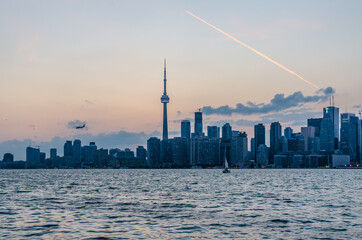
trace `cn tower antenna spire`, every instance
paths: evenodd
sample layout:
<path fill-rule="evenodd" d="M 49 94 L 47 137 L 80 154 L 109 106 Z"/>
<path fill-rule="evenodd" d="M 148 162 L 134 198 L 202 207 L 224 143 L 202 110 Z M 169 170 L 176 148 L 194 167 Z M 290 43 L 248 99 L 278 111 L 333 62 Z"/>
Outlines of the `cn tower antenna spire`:
<path fill-rule="evenodd" d="M 166 74 L 166 59 L 164 59 L 164 91 L 162 96 L 161 97 L 161 102 L 163 105 L 163 140 L 167 140 L 168 138 L 168 132 L 167 115 L 167 103 L 169 103 L 169 98 L 167 94 L 166 87 L 166 81 L 167 83 Z"/>

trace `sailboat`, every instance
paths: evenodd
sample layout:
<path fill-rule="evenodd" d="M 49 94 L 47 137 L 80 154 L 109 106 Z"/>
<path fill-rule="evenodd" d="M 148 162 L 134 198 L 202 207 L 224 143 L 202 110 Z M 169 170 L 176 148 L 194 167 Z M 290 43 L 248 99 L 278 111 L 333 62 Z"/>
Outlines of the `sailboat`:
<path fill-rule="evenodd" d="M 224 161 L 224 167 L 226 168 L 223 169 L 223 173 L 230 173 L 230 172 L 228 164 L 226 157 L 226 150 L 225 148 Z"/>

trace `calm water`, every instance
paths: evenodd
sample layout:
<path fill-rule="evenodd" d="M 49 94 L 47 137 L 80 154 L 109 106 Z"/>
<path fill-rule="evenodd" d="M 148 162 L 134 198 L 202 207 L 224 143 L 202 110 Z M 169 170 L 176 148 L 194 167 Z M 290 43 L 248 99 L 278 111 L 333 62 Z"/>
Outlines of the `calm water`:
<path fill-rule="evenodd" d="M 65 239 L 228 239 L 236 238 L 255 239 L 362 239 L 362 170 L 334 170 L 330 169 L 320 170 L 232 170 L 232 174 L 222 174 L 220 170 L 137 170 L 126 169 L 122 170 L 0 170 L 0 238 Z"/>

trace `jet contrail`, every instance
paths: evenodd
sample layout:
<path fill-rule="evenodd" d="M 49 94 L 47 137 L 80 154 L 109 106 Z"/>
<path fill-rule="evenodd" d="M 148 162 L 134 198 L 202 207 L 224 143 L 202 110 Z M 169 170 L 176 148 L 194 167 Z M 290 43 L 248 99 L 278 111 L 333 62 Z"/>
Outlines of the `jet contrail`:
<path fill-rule="evenodd" d="M 236 42 L 248 48 L 254 52 L 259 55 L 278 66 L 279 67 L 292 74 L 296 76 L 305 82 L 318 89 L 320 88 L 316 85 L 307 80 L 306 80 L 299 75 L 293 71 L 285 67 L 279 63 L 275 61 L 269 57 L 263 54 L 255 49 L 240 41 L 234 37 L 225 32 L 220 29 L 216 27 L 204 20 L 192 13 L 186 10 L 185 10 L 187 13 L 199 20 L 205 23 L 216 30 L 230 38 Z"/>

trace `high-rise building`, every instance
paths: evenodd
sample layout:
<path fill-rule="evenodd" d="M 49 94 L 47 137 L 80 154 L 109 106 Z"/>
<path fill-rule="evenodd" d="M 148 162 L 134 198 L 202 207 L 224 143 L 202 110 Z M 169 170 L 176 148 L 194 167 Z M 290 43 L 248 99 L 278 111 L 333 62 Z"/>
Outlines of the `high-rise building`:
<path fill-rule="evenodd" d="M 259 167 L 267 166 L 268 164 L 269 149 L 265 144 L 261 144 L 257 147 L 256 158 L 256 165 Z M 273 160 L 274 162 L 274 159 Z"/>
<path fill-rule="evenodd" d="M 73 146 L 72 150 L 73 156 L 73 164 L 72 162 L 73 167 L 77 167 L 77 168 L 81 166 L 81 141 L 79 139 L 75 139 L 73 142 Z"/>
<path fill-rule="evenodd" d="M 323 118 L 311 118 L 307 120 L 307 126 L 310 127 L 314 127 L 315 129 L 315 137 L 320 137 L 320 132 L 321 122 Z"/>
<path fill-rule="evenodd" d="M 189 167 L 191 166 L 190 155 L 190 148 L 189 143 L 190 145 L 190 140 L 186 138 L 181 137 L 175 137 L 173 140 L 172 150 L 173 158 L 173 166 L 179 168 L 184 168 Z"/>
<path fill-rule="evenodd" d="M 66 157 L 73 156 L 73 154 L 72 141 L 66 141 L 66 143 L 64 145 L 64 156 Z"/>
<path fill-rule="evenodd" d="M 257 153 L 258 146 L 264 144 L 265 146 L 265 127 L 262 123 L 258 123 L 260 124 L 254 126 L 254 130 L 255 146 L 255 159 L 257 162 L 257 156 L 256 151 Z"/>
<path fill-rule="evenodd" d="M 332 119 L 330 115 L 328 115 L 328 114 L 324 116 L 321 123 L 320 134 L 320 150 L 327 151 L 334 151 L 335 147 L 335 141 L 334 124 Z"/>
<path fill-rule="evenodd" d="M 162 167 L 169 168 L 173 167 L 173 139 L 170 139 L 166 140 L 162 140 L 161 143 L 161 161 Z"/>
<path fill-rule="evenodd" d="M 311 149 L 308 149 L 309 143 L 309 142 L 314 140 L 311 140 L 315 138 L 315 129 L 317 128 L 310 126 L 306 127 L 302 127 L 301 129 L 301 132 L 304 138 L 304 151 L 311 151 Z"/>
<path fill-rule="evenodd" d="M 161 167 L 161 148 L 160 139 L 155 137 L 152 137 L 147 140 L 147 158 L 148 164 L 150 168 L 157 168 Z"/>
<path fill-rule="evenodd" d="M 229 139 L 229 141 L 232 137 L 232 128 L 229 123 L 225 123 L 222 127 L 222 139 L 224 140 Z"/>
<path fill-rule="evenodd" d="M 196 112 L 195 113 L 195 117 L 194 132 L 196 136 L 201 136 L 205 135 L 203 133 L 203 127 L 202 116 L 202 112 L 200 111 Z"/>
<path fill-rule="evenodd" d="M 327 115 L 328 116 L 331 118 L 333 125 L 333 131 L 334 145 L 334 149 L 338 149 L 339 148 L 338 144 L 339 146 L 339 109 L 338 107 L 330 106 L 328 107 L 323 108 L 323 117 L 324 119 Z"/>
<path fill-rule="evenodd" d="M 345 155 L 349 155 L 352 162 L 354 162 L 357 160 L 357 156 L 359 151 L 358 146 L 358 125 L 359 121 L 358 117 L 355 116 L 355 114 L 349 113 L 344 113 L 342 114 L 341 115 L 341 119 L 340 140 L 340 149 Z"/>
<path fill-rule="evenodd" d="M 190 121 L 188 120 L 183 120 L 181 123 L 181 137 L 185 138 L 190 139 L 191 132 L 191 128 Z"/>
<path fill-rule="evenodd" d="M 248 163 L 248 143 L 247 134 L 244 132 L 240 132 L 236 135 L 233 135 L 231 140 L 230 155 L 230 164 L 231 166 L 244 167 L 249 164 Z"/>
<path fill-rule="evenodd" d="M 50 158 L 52 159 L 56 159 L 57 157 L 57 149 L 55 148 L 51 148 L 50 151 Z"/>
<path fill-rule="evenodd" d="M 96 147 L 95 142 L 90 142 L 89 146 L 84 146 L 83 149 L 83 164 L 86 166 L 92 167 L 95 166 L 96 161 L 96 157 L 97 145 Z"/>
<path fill-rule="evenodd" d="M 161 139 L 166 140 L 168 139 L 168 131 L 167 114 L 167 103 L 169 103 L 169 99 L 170 99 L 167 94 L 166 87 L 166 80 L 167 82 L 166 75 L 166 60 L 164 60 L 164 90 L 163 94 L 161 98 L 161 103 L 163 103 L 163 138 Z"/>
<path fill-rule="evenodd" d="M 251 160 L 255 160 L 255 155 L 256 151 L 255 146 L 255 138 L 251 138 L 250 142 L 251 152 Z"/>
<path fill-rule="evenodd" d="M 39 148 L 26 147 L 26 168 L 40 168 L 41 164 L 40 159 L 40 152 Z"/>
<path fill-rule="evenodd" d="M 279 122 L 272 122 L 270 128 L 270 142 L 269 159 L 269 163 L 272 164 L 273 164 L 274 156 L 276 154 L 280 151 L 279 144 L 279 139 L 281 136 L 281 126 Z"/>
<path fill-rule="evenodd" d="M 216 126 L 208 126 L 207 129 L 207 133 L 209 138 L 215 138 L 219 139 L 220 137 L 220 128 Z"/>
<path fill-rule="evenodd" d="M 284 137 L 288 138 L 287 139 L 291 138 L 291 137 L 293 133 L 293 129 L 289 127 L 286 127 L 284 130 Z"/>

